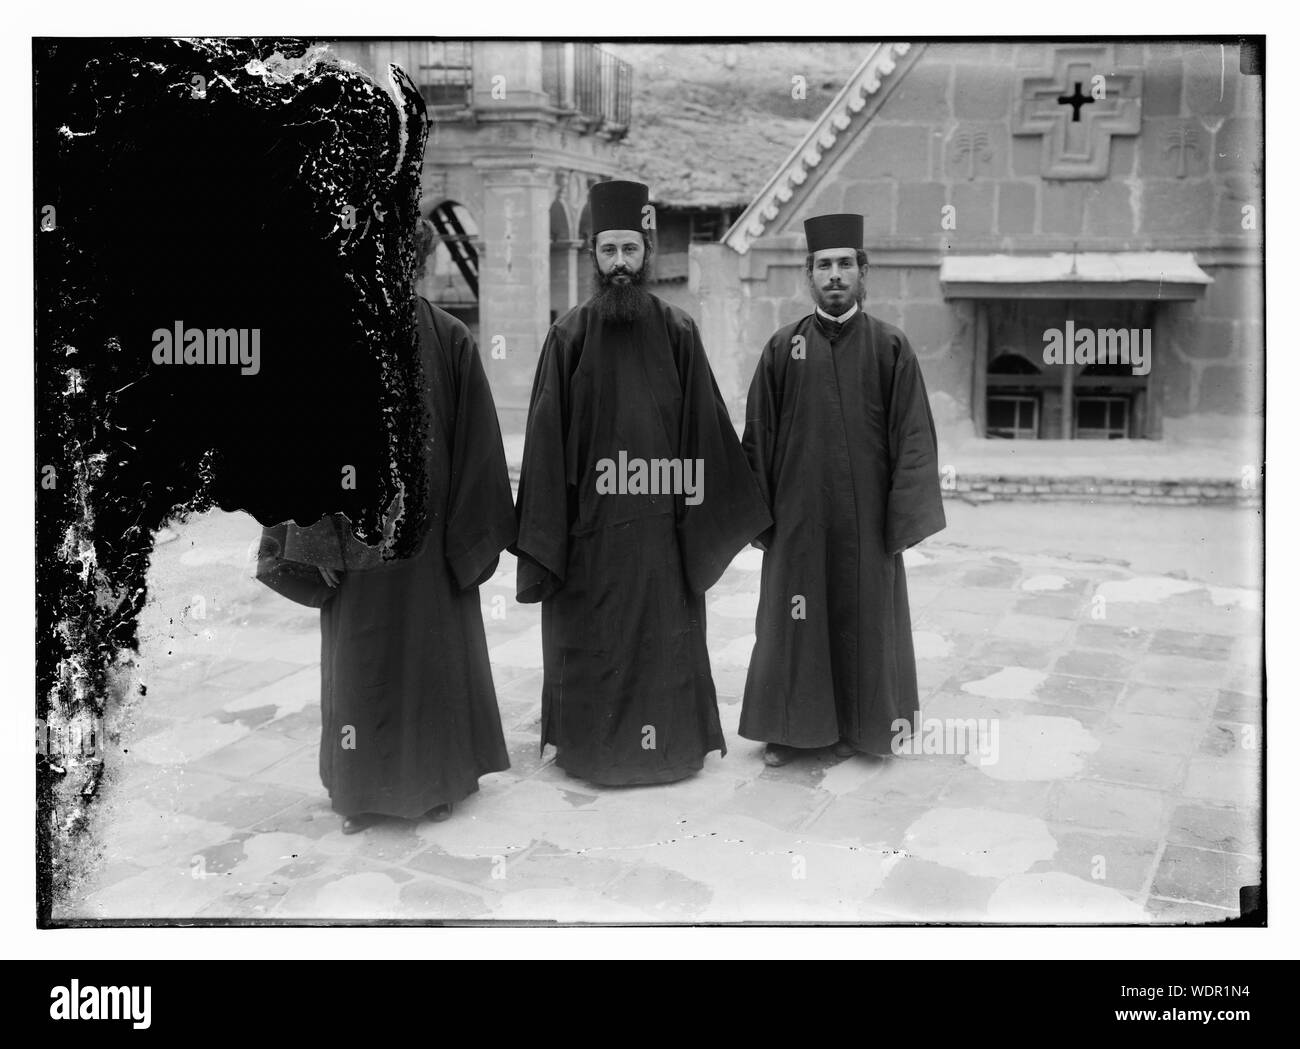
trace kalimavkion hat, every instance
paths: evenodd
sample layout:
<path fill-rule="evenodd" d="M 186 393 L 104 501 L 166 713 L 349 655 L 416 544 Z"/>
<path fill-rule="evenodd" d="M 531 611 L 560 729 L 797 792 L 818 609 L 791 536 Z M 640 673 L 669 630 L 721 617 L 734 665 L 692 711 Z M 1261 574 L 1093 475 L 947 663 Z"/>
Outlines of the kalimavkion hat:
<path fill-rule="evenodd" d="M 862 249 L 864 245 L 864 220 L 860 214 L 830 214 L 808 218 L 804 223 L 808 253 L 834 248 Z"/>
<path fill-rule="evenodd" d="M 635 230 L 644 231 L 643 221 L 644 209 L 648 203 L 648 186 L 639 182 L 614 180 L 595 183 L 590 189 L 589 198 L 593 235 L 609 230 Z"/>

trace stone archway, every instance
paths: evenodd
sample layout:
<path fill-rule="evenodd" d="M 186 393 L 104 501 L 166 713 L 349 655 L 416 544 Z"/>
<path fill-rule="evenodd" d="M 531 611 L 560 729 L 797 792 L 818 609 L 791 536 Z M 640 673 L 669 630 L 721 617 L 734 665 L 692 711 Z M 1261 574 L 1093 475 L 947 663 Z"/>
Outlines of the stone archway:
<path fill-rule="evenodd" d="M 581 242 L 572 234 L 570 219 L 563 201 L 557 197 L 550 205 L 550 320 L 553 322 L 579 303 L 578 256 Z"/>
<path fill-rule="evenodd" d="M 578 250 L 578 289 L 579 301 L 586 301 L 594 291 L 593 267 L 590 261 L 591 253 L 590 247 L 591 239 L 591 220 L 590 205 L 584 201 L 579 217 L 577 230 Z"/>

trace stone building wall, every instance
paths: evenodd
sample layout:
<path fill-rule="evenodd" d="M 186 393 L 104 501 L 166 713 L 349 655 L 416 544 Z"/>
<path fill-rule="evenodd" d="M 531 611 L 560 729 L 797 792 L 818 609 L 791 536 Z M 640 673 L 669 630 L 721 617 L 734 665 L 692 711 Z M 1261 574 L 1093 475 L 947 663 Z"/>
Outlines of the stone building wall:
<path fill-rule="evenodd" d="M 1085 44 L 931 44 L 918 47 L 882 87 L 883 101 L 866 117 L 852 117 L 806 180 L 743 255 L 724 245 L 692 246 L 692 289 L 699 297 L 706 342 L 733 414 L 739 413 L 758 352 L 771 333 L 812 309 L 803 276 L 802 219 L 818 213 L 852 211 L 864 214 L 870 258 L 867 310 L 902 328 L 920 357 L 938 417 L 959 430 L 971 423 L 974 302 L 944 299 L 938 268 L 944 254 L 1189 251 L 1213 281 L 1197 302 L 1164 302 L 1155 307 L 1155 351 L 1149 389 L 1167 423 L 1164 436 L 1186 433 L 1188 421 L 1206 415 L 1253 420 L 1262 412 L 1261 77 L 1243 74 L 1237 45 L 1162 43 L 1105 45 L 1090 54 L 1113 92 L 1141 98 L 1138 133 L 1112 133 L 1103 178 L 1047 178 L 1043 134 L 1016 134 L 1018 105 L 1025 76 L 1049 77 Z"/>

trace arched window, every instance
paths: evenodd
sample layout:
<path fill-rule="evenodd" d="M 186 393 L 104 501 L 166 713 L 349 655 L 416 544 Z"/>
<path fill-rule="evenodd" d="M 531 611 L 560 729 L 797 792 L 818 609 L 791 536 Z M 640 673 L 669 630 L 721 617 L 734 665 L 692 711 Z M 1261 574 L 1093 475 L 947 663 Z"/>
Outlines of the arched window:
<path fill-rule="evenodd" d="M 1049 440 L 1146 438 L 1149 430 L 1148 383 L 1152 365 L 1152 306 L 1138 300 L 1024 299 L 1003 298 L 976 309 L 976 417 L 986 437 Z"/>
<path fill-rule="evenodd" d="M 1015 375 L 1039 375 L 1041 370 L 1026 358 L 1015 352 L 1002 352 L 990 362 L 988 370 L 990 374 Z"/>
<path fill-rule="evenodd" d="M 1041 409 L 1041 391 L 1034 381 L 1041 378 L 1041 369 L 1026 357 L 1013 350 L 1005 350 L 993 357 L 988 366 L 986 417 L 986 436 L 993 438 L 1018 439 L 1038 439 Z"/>
<path fill-rule="evenodd" d="M 1073 436 L 1077 439 L 1110 440 L 1128 438 L 1133 432 L 1134 416 L 1144 395 L 1145 384 L 1140 380 L 1134 381 L 1131 364 L 1117 362 L 1106 362 L 1085 366 L 1075 379 L 1076 389 L 1073 418 Z"/>

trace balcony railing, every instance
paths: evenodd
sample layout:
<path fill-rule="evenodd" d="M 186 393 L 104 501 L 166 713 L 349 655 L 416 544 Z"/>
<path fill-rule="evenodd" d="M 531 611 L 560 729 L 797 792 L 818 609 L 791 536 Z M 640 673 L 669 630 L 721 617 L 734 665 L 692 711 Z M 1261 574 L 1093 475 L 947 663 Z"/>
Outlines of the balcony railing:
<path fill-rule="evenodd" d="M 631 118 L 631 68 L 628 63 L 592 44 L 543 42 L 543 88 L 551 97 L 554 105 L 607 130 L 625 133 Z"/>

